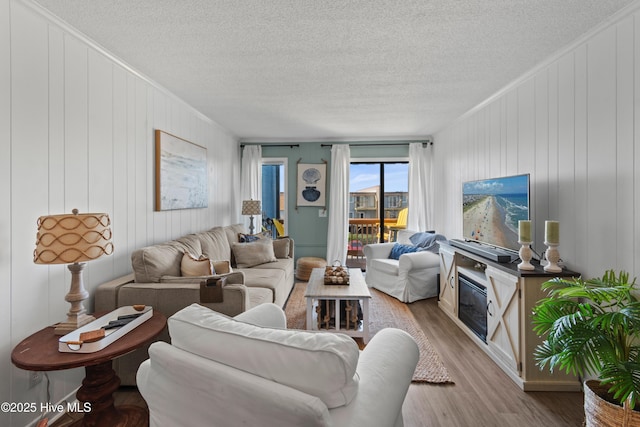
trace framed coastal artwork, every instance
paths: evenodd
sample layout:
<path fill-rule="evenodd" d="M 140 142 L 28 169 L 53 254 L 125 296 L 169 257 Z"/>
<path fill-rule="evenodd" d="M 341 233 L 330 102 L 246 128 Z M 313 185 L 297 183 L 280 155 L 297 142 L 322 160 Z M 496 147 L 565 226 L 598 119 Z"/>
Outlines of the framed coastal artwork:
<path fill-rule="evenodd" d="M 200 208 L 207 208 L 208 198 L 207 171 L 207 152 L 206 148 L 160 130 L 155 130 L 155 211 Z"/>
<path fill-rule="evenodd" d="M 312 164 L 298 163 L 297 176 L 297 206 L 313 206 L 322 207 L 326 206 L 326 163 L 320 164 Z"/>

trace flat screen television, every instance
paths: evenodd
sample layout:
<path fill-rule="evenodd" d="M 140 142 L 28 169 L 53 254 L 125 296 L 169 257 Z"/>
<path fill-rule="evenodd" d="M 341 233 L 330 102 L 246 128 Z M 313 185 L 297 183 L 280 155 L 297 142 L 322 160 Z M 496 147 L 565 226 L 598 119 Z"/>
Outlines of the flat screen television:
<path fill-rule="evenodd" d="M 520 247 L 518 243 L 518 220 L 529 220 L 530 195 L 529 174 L 472 181 L 463 183 L 463 227 L 464 239 L 468 241 L 474 241 L 492 246 L 518 251 Z"/>

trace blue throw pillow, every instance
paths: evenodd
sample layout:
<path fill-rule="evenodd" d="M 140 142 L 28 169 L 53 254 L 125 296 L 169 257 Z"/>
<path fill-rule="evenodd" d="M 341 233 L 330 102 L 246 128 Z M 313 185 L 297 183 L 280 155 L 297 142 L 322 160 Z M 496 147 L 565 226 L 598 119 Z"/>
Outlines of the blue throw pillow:
<path fill-rule="evenodd" d="M 264 232 L 253 234 L 238 233 L 238 241 L 241 243 L 245 243 L 254 242 L 258 240 L 267 238 L 271 238 L 271 232 L 265 231 Z"/>
<path fill-rule="evenodd" d="M 438 254 L 439 246 L 438 241 L 445 241 L 446 239 L 443 235 L 432 232 L 418 232 L 411 236 L 410 239 L 411 243 L 419 247 L 423 250 L 427 250 Z"/>
<path fill-rule="evenodd" d="M 239 242 L 243 243 L 247 243 L 252 242 L 259 240 L 259 237 L 256 235 L 244 234 L 240 233 L 242 234 L 239 234 Z"/>
<path fill-rule="evenodd" d="M 405 245 L 397 243 L 395 243 L 393 247 L 389 256 L 389 259 L 394 259 L 399 260 L 399 259 L 402 254 L 420 251 L 420 248 L 416 246 L 410 245 Z"/>

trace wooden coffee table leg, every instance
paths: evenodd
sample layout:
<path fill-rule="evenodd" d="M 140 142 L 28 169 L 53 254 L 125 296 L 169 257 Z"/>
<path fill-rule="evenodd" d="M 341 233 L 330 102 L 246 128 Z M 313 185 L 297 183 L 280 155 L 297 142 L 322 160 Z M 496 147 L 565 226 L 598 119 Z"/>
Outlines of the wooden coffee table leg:
<path fill-rule="evenodd" d="M 111 360 L 100 364 L 87 366 L 85 368 L 86 375 L 76 396 L 80 402 L 79 410 L 84 412 L 83 418 L 77 421 L 73 426 L 108 427 L 143 426 L 148 425 L 148 411 L 143 408 L 130 405 L 114 407 L 113 393 L 119 388 L 120 380 L 113 369 Z"/>

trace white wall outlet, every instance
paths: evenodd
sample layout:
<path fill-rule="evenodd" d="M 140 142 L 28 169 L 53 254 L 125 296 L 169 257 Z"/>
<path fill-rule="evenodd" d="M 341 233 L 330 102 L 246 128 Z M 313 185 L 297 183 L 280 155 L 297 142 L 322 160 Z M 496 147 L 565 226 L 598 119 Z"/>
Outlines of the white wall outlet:
<path fill-rule="evenodd" d="M 327 210 L 325 209 L 320 209 L 319 212 L 319 217 L 327 217 Z"/>
<path fill-rule="evenodd" d="M 29 389 L 33 388 L 34 387 L 39 384 L 42 380 L 42 372 L 36 371 L 30 371 L 28 372 L 29 378 Z"/>

